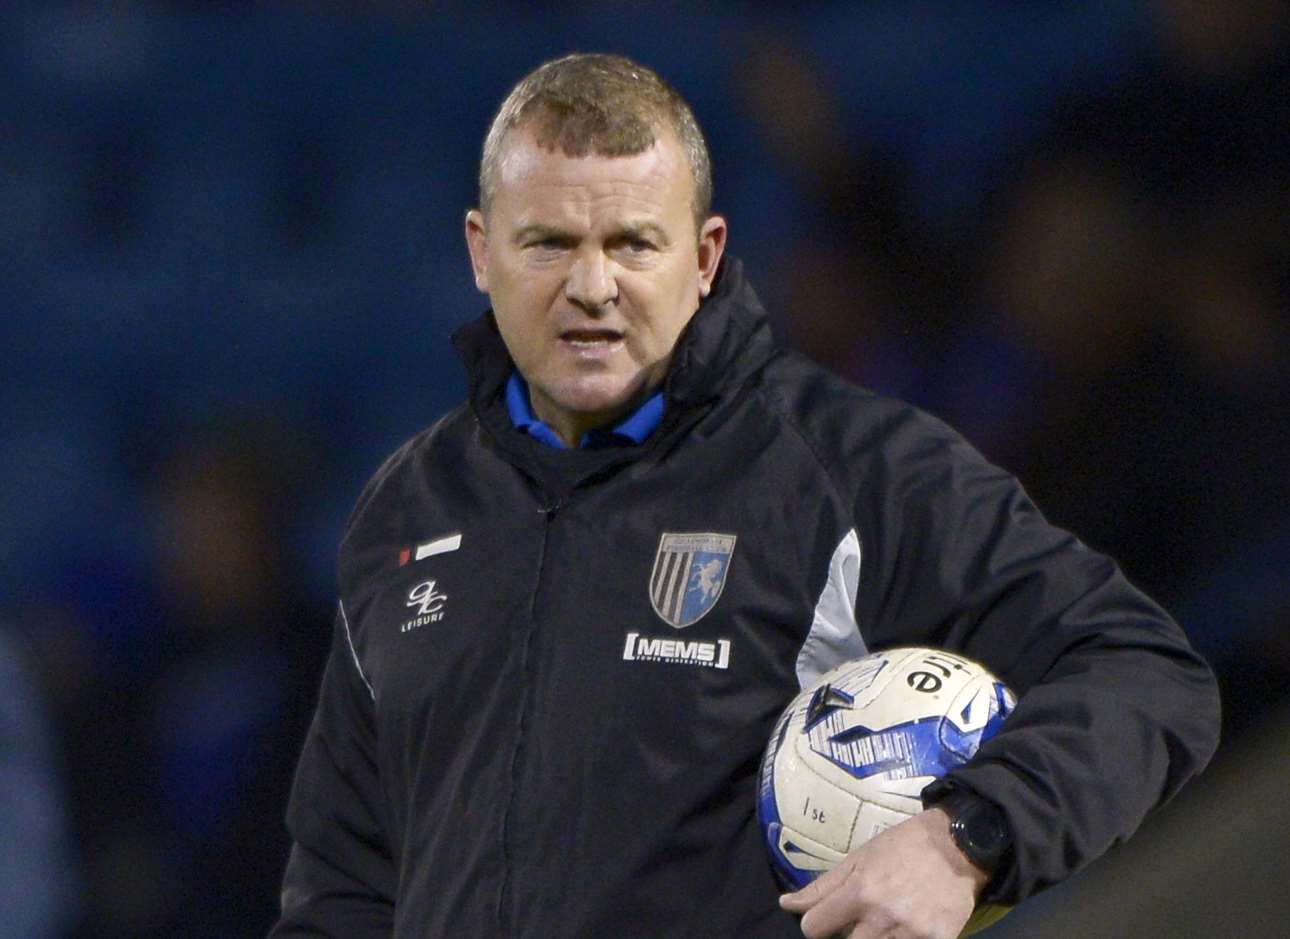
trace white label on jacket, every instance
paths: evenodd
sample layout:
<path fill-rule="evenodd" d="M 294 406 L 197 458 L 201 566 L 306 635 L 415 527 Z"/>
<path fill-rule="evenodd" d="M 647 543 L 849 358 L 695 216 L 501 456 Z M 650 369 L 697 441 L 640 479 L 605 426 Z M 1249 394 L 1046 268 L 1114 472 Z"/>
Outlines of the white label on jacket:
<path fill-rule="evenodd" d="M 462 536 L 459 532 L 451 535 L 442 537 L 417 546 L 414 555 L 414 560 L 419 561 L 435 555 L 459 550 L 462 540 Z"/>
<path fill-rule="evenodd" d="M 704 666 L 721 669 L 728 668 L 731 642 L 722 638 L 714 642 L 692 641 L 644 636 L 633 631 L 627 635 L 623 655 L 624 661 L 651 661 Z"/>
<path fill-rule="evenodd" d="M 398 563 L 400 567 L 404 566 L 413 561 L 420 561 L 436 555 L 455 551 L 460 548 L 462 540 L 462 532 L 457 532 L 419 545 L 414 548 L 406 546 L 401 548 L 398 553 Z"/>

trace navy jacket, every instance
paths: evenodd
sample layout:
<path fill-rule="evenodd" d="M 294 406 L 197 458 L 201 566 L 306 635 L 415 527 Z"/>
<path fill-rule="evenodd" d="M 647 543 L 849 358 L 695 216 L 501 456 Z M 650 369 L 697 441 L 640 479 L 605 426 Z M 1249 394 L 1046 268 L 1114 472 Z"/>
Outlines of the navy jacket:
<path fill-rule="evenodd" d="M 732 260 L 680 339 L 667 380 L 664 423 L 640 446 L 561 452 L 513 428 L 501 396 L 512 366 L 490 314 L 455 336 L 471 377 L 470 400 L 394 453 L 363 492 L 341 543 L 336 637 L 286 817 L 294 840 L 275 937 L 411 937 L 801 936 L 794 918 L 782 912 L 755 815 L 757 767 L 778 714 L 804 683 L 843 660 L 902 643 L 946 647 L 982 661 L 1022 697 L 1005 726 L 954 779 L 1003 806 L 1017 844 L 989 899 L 1012 902 L 1061 879 L 1123 838 L 1209 759 L 1217 743 L 1218 707 L 1214 678 L 1167 615 L 1126 581 L 1113 562 L 1045 521 L 1014 478 L 987 462 L 948 427 L 908 405 L 860 390 L 773 343 L 765 314 Z"/>

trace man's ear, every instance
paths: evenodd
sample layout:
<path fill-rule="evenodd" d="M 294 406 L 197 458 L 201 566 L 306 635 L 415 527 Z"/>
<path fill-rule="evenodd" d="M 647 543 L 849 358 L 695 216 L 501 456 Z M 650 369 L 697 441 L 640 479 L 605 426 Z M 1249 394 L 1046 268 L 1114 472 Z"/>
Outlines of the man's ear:
<path fill-rule="evenodd" d="M 728 229 L 724 217 L 713 215 L 705 221 L 699 232 L 698 245 L 699 289 L 700 297 L 708 297 L 725 247 Z"/>
<path fill-rule="evenodd" d="M 488 251 L 486 226 L 482 212 L 478 209 L 471 209 L 465 216 L 465 235 L 475 281 L 478 290 L 486 294 L 489 290 L 487 271 Z"/>

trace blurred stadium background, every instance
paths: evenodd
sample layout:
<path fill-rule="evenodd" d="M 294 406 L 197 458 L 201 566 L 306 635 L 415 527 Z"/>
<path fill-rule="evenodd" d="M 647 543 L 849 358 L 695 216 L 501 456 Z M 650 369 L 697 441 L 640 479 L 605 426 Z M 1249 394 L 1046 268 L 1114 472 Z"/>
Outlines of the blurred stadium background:
<path fill-rule="evenodd" d="M 287 844 L 281 813 L 327 641 L 334 546 L 352 499 L 385 454 L 459 399 L 461 375 L 446 334 L 484 307 L 469 278 L 460 220 L 474 199 L 477 152 L 490 115 L 511 83 L 542 59 L 573 50 L 622 51 L 654 66 L 691 100 L 713 146 L 719 208 L 785 338 L 859 382 L 912 400 L 947 419 L 1022 479 L 1050 516 L 1121 559 L 1130 576 L 1173 609 L 1224 680 L 1226 740 L 1213 769 L 1124 848 L 1015 913 L 988 936 L 1283 936 L 1290 905 L 1277 864 L 1290 848 L 1284 781 L 1290 762 L 1290 498 L 1286 300 L 1290 287 L 1290 15 L 1274 0 L 871 2 L 598 4 L 592 12 L 552 3 L 48 2 L 0 5 L 0 825 L 0 939 L 263 936 L 272 918 Z"/>

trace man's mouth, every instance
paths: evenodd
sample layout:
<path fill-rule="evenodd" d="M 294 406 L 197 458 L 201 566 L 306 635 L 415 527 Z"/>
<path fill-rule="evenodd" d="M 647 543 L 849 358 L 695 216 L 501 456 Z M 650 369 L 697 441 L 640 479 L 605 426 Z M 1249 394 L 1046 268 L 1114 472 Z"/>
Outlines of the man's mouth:
<path fill-rule="evenodd" d="M 560 339 L 576 349 L 592 349 L 601 348 L 621 341 L 624 335 L 619 331 L 607 329 L 583 329 L 581 330 L 568 330 L 560 334 Z"/>

